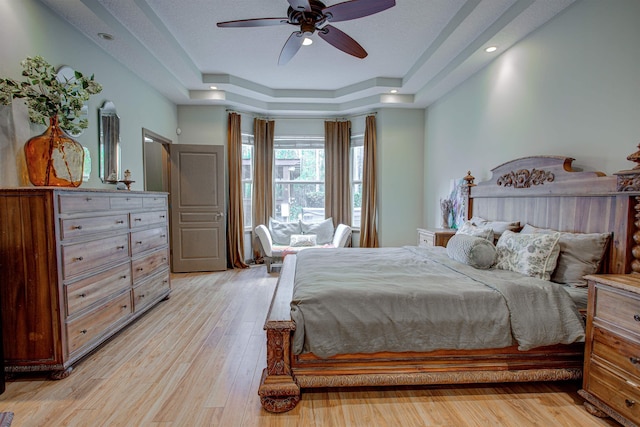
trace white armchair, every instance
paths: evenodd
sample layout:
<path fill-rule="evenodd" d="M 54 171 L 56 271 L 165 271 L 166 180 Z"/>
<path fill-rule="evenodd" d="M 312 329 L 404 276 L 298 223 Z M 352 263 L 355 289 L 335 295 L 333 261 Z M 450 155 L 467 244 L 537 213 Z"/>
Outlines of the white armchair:
<path fill-rule="evenodd" d="M 340 224 L 335 228 L 332 243 L 328 245 L 320 245 L 310 246 L 292 247 L 289 245 L 274 244 L 271 234 L 268 227 L 264 225 L 259 225 L 254 229 L 259 241 L 267 270 L 270 274 L 272 266 L 281 264 L 285 253 L 294 253 L 303 249 L 314 248 L 345 247 L 350 240 L 352 230 L 350 226 L 344 224 Z"/>

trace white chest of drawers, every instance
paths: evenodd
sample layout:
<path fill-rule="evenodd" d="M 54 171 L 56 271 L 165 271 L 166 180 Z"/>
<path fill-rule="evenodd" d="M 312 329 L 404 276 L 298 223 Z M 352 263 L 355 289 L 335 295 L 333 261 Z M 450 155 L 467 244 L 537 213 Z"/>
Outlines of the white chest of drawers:
<path fill-rule="evenodd" d="M 51 371 L 53 378 L 63 378 L 71 371 L 72 365 L 169 294 L 170 290 L 167 195 L 163 193 L 65 189 L 35 187 L 0 190 L 0 287 L 6 370 L 12 372 L 35 371 Z"/>

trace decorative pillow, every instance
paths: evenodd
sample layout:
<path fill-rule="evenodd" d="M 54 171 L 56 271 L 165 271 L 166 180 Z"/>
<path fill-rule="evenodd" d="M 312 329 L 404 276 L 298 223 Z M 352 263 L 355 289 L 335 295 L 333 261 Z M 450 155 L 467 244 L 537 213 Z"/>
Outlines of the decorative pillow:
<path fill-rule="evenodd" d="M 560 232 L 559 247 L 560 245 L 560 252 L 556 268 L 551 276 L 551 280 L 558 283 L 562 283 L 577 287 L 586 287 L 587 283 L 583 276 L 598 272 L 603 257 L 611 237 L 611 233 L 580 233 Z M 553 230 L 534 227 L 526 223 L 520 234 L 540 233 L 549 234 L 557 231 Z"/>
<path fill-rule="evenodd" d="M 446 248 L 448 256 L 452 259 L 479 269 L 488 269 L 494 264 L 496 257 L 496 249 L 492 242 L 484 238 L 465 234 L 457 233 L 449 239 Z"/>
<path fill-rule="evenodd" d="M 296 234 L 302 234 L 301 226 L 299 221 L 293 222 L 284 222 L 275 220 L 272 218 L 270 218 L 269 223 L 269 229 L 274 245 L 289 245 L 290 241 L 291 235 Z"/>
<path fill-rule="evenodd" d="M 316 234 L 307 234 L 305 235 L 295 234 L 291 236 L 289 246 L 294 247 L 305 247 L 316 246 L 317 238 Z"/>
<path fill-rule="evenodd" d="M 496 268 L 516 272 L 545 280 L 549 280 L 552 273 L 556 266 L 560 250 L 558 242 L 560 237 L 560 232 L 545 234 L 523 234 L 515 233 L 509 230 L 505 230 L 502 234 L 496 246 L 497 256 Z"/>
<path fill-rule="evenodd" d="M 301 222 L 301 230 L 302 234 L 315 234 L 317 237 L 317 244 L 322 245 L 332 243 L 334 235 L 334 227 L 332 218 L 329 218 L 321 222 L 309 223 Z"/>
<path fill-rule="evenodd" d="M 510 222 L 508 221 L 490 221 L 480 217 L 474 216 L 469 220 L 473 225 L 478 226 L 484 228 L 489 228 L 493 229 L 494 233 L 494 238 L 499 239 L 503 232 L 507 230 L 514 231 L 518 231 L 522 228 L 519 221 Z"/>
<path fill-rule="evenodd" d="M 465 223 L 457 230 L 456 234 L 462 234 L 479 237 L 493 242 L 494 238 L 494 232 L 492 228 L 490 228 L 479 226 L 473 224 L 469 221 L 465 221 Z"/>

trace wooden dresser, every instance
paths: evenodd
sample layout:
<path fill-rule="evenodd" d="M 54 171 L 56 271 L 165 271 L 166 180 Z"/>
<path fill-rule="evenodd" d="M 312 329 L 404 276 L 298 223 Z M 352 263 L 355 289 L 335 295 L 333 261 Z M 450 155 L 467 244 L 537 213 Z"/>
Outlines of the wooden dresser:
<path fill-rule="evenodd" d="M 447 244 L 450 238 L 456 233 L 456 229 L 426 229 L 418 228 L 418 246 L 441 246 L 446 247 Z"/>
<path fill-rule="evenodd" d="M 587 275 L 589 286 L 589 300 L 588 304 L 583 387 L 578 393 L 587 400 L 584 404 L 589 412 L 597 416 L 609 416 L 626 426 L 635 426 L 640 424 L 640 275 Z"/>
<path fill-rule="evenodd" d="M 48 187 L 0 189 L 0 284 L 5 370 L 9 372 L 50 371 L 53 378 L 62 378 L 68 375 L 76 362 L 161 300 L 168 297 L 170 290 L 167 195 L 163 193 L 97 190 L 63 189 Z"/>

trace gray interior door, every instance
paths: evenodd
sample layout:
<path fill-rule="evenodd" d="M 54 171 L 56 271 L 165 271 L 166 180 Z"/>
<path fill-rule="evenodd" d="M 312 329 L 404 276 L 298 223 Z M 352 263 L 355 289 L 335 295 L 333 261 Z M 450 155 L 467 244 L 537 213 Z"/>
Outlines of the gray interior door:
<path fill-rule="evenodd" d="M 192 145 L 172 144 L 171 149 L 171 226 L 172 250 L 171 263 L 173 272 L 217 271 L 225 270 L 227 266 L 226 251 L 226 234 L 224 178 L 224 146 L 216 145 Z"/>

